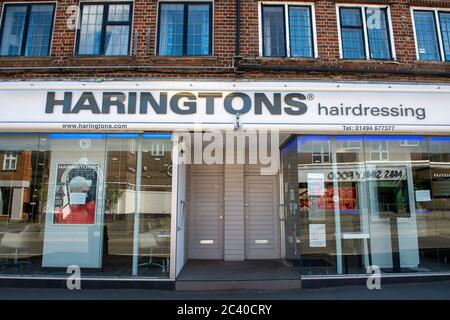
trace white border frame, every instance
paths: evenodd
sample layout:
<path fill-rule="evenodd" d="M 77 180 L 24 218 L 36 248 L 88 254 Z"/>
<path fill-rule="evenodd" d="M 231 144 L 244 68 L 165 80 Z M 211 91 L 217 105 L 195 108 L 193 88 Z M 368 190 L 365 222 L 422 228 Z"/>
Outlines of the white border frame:
<path fill-rule="evenodd" d="M 258 31 L 259 53 L 259 57 L 268 58 L 291 59 L 318 59 L 319 55 L 318 55 L 317 32 L 316 23 L 315 2 L 303 2 L 281 1 L 258 1 Z M 263 43 L 262 20 L 262 5 L 283 5 L 284 7 L 285 20 L 286 52 L 286 57 L 265 57 L 263 54 Z M 288 6 L 309 6 L 311 10 L 312 35 L 313 39 L 313 45 L 314 53 L 312 57 L 292 57 L 290 50 L 290 40 L 289 25 Z"/>
<path fill-rule="evenodd" d="M 158 0 L 156 3 L 156 17 L 154 37 L 154 47 L 153 54 L 155 57 L 162 58 L 178 59 L 179 58 L 207 58 L 214 57 L 215 53 L 215 20 L 215 0 Z M 211 13 L 211 20 L 212 18 L 211 25 L 211 51 L 210 55 L 200 56 L 195 55 L 191 56 L 187 55 L 175 56 L 162 56 L 158 55 L 158 45 L 159 23 L 160 19 L 159 18 L 160 13 L 159 10 L 161 3 L 171 3 L 169 2 L 180 3 L 211 3 L 212 12 Z"/>
<path fill-rule="evenodd" d="M 433 62 L 450 62 L 450 60 L 447 61 L 445 57 L 444 45 L 443 44 L 442 33 L 440 25 L 440 21 L 439 12 L 443 12 L 450 13 L 450 8 L 423 7 L 417 6 L 411 6 L 410 9 L 411 18 L 414 36 L 415 47 L 416 51 L 416 61 Z M 439 51 L 441 56 L 441 60 L 421 60 L 420 57 L 418 44 L 414 14 L 414 10 L 421 11 L 428 11 L 434 13 L 435 23 L 436 30 L 438 34 L 437 37 L 438 37 Z"/>
<path fill-rule="evenodd" d="M 345 7 L 354 8 L 358 8 L 362 11 L 363 29 L 364 36 L 365 52 L 366 56 L 365 60 L 378 61 L 397 61 L 395 42 L 392 23 L 391 12 L 389 5 L 366 4 L 356 3 L 336 3 L 336 17 L 338 33 L 339 49 L 339 55 L 340 59 L 352 61 L 353 60 L 361 60 L 359 59 L 346 59 L 343 57 L 342 38 L 341 30 L 340 13 L 340 8 Z M 388 60 L 380 59 L 370 59 L 370 53 L 369 42 L 368 38 L 366 22 L 366 10 L 361 10 L 368 8 L 375 8 L 386 9 L 389 36 L 391 54 L 392 58 Z"/>
<path fill-rule="evenodd" d="M 16 171 L 17 169 L 18 152 L 16 151 L 5 151 L 3 154 L 3 163 L 2 170 L 5 171 Z M 7 168 L 6 165 L 7 161 L 12 161 L 10 160 L 14 160 L 15 162 L 14 168 Z M 13 157 L 10 156 L 11 152 L 15 152 L 16 155 Z M 9 152 L 9 156 L 8 154 Z"/>
<path fill-rule="evenodd" d="M 72 55 L 75 57 L 102 57 L 107 58 L 111 57 L 132 56 L 133 49 L 134 45 L 134 29 L 135 9 L 136 5 L 135 0 L 80 0 L 77 5 L 76 21 L 76 25 L 73 46 L 73 50 Z M 132 11 L 130 29 L 130 40 L 129 49 L 127 55 L 123 55 L 119 56 L 115 55 L 78 55 L 77 52 L 78 32 L 81 27 L 81 18 L 82 20 L 81 11 L 81 5 L 91 3 L 113 3 L 116 2 L 128 2 L 132 3 Z"/>
<path fill-rule="evenodd" d="M 2 4 L 2 8 L 0 20 L 0 27 L 2 26 L 4 17 L 5 9 L 5 5 L 12 4 L 16 5 L 25 4 L 23 5 L 32 4 L 49 4 L 51 3 L 55 5 L 54 10 L 53 20 L 52 27 L 51 36 L 49 46 L 49 51 L 48 55 L 44 56 L 14 56 L 14 58 L 16 58 L 20 59 L 21 57 L 36 58 L 52 57 L 53 42 L 55 31 L 55 27 L 58 10 L 58 1 L 52 0 L 48 0 L 50 1 L 23 1 L 17 2 L 9 1 L 5 2 Z M 9 56 L 0 56 L 0 58 L 5 57 L 11 57 Z M 0 37 L 4 36 L 0 34 Z"/>

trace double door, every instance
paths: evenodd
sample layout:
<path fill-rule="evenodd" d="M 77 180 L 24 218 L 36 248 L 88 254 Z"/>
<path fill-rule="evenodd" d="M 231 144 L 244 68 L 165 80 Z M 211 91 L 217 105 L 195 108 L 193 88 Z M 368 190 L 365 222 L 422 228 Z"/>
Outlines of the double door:
<path fill-rule="evenodd" d="M 199 175 L 190 176 L 189 191 L 189 200 L 190 204 L 189 215 L 189 259 L 224 259 L 225 246 L 233 243 L 237 250 L 244 248 L 244 259 L 276 259 L 280 257 L 279 240 L 279 230 L 278 205 L 276 176 L 269 176 L 253 175 L 244 177 L 244 202 L 235 201 L 233 192 L 224 196 L 224 174 Z M 225 211 L 230 211 L 243 212 L 242 220 L 226 221 Z M 242 196 L 236 194 L 236 198 L 242 198 Z"/>

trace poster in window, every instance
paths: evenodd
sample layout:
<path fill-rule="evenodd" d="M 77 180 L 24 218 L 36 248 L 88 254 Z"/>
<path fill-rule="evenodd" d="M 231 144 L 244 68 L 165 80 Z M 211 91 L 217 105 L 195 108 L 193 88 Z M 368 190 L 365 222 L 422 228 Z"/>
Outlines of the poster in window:
<path fill-rule="evenodd" d="M 323 173 L 308 173 L 307 175 L 308 187 L 308 192 L 309 196 L 324 196 L 325 192 L 325 177 Z"/>
<path fill-rule="evenodd" d="M 310 224 L 309 227 L 309 233 L 310 247 L 326 247 L 326 233 L 325 224 Z"/>
<path fill-rule="evenodd" d="M 94 224 L 95 220 L 98 168 L 98 164 L 58 164 L 57 171 L 55 189 L 54 214 L 53 223 L 58 224 L 78 224 L 87 225 Z"/>

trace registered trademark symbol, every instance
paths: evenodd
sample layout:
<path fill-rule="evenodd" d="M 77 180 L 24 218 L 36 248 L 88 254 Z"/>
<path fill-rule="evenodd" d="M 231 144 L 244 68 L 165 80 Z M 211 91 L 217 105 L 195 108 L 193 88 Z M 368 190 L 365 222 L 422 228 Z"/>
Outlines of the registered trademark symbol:
<path fill-rule="evenodd" d="M 311 101 L 312 100 L 314 99 L 314 95 L 312 93 L 308 93 L 310 94 L 307 94 L 307 99 Z"/>

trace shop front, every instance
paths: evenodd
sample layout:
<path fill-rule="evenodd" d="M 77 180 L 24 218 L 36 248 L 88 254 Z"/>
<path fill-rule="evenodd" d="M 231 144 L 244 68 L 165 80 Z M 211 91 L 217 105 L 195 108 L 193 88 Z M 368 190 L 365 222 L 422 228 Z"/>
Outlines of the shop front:
<path fill-rule="evenodd" d="M 290 282 L 292 274 L 306 276 L 359 275 L 374 272 L 420 274 L 450 272 L 450 127 L 449 116 L 450 86 L 407 84 L 328 83 L 322 82 L 174 81 L 112 82 L 4 82 L 0 87 L 1 114 L 0 130 L 0 278 L 67 278 L 73 268 L 80 268 L 82 279 L 172 282 L 183 277 L 183 270 L 196 265 L 203 275 L 214 269 L 254 278 L 263 268 L 271 271 L 260 276 Z M 242 263 L 244 274 L 228 268 L 227 262 Z"/>
<path fill-rule="evenodd" d="M 142 134 L 126 133 L 107 134 L 97 133 L 0 133 L 0 149 L 3 157 L 3 167 L 1 173 L 1 201 L 2 214 L 0 247 L 2 262 L 0 269 L 1 275 L 40 275 L 67 276 L 67 266 L 77 266 L 88 276 L 122 277 L 135 276 L 169 279 L 171 246 L 172 160 L 171 156 L 172 146 L 171 135 L 164 133 L 146 133 Z M 151 264 L 159 267 L 150 269 Z"/>
<path fill-rule="evenodd" d="M 400 272 L 411 273 L 449 272 L 450 231 L 448 187 L 450 144 L 449 137 L 425 136 L 384 136 L 324 136 L 299 136 L 292 139 L 282 150 L 285 188 L 284 192 L 286 221 L 286 258 L 303 274 L 311 275 L 324 274 L 350 274 L 367 273 L 368 266 L 376 266 L 384 273 Z"/>

